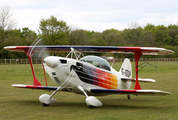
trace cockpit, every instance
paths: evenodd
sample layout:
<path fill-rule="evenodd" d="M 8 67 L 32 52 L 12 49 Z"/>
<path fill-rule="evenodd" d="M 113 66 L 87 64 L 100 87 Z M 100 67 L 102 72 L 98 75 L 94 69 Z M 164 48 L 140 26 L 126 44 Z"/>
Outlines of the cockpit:
<path fill-rule="evenodd" d="M 99 68 L 104 69 L 110 71 L 110 66 L 108 62 L 104 59 L 100 57 L 91 55 L 90 56 L 86 56 L 80 59 L 80 61 L 86 62 L 91 64 Z"/>

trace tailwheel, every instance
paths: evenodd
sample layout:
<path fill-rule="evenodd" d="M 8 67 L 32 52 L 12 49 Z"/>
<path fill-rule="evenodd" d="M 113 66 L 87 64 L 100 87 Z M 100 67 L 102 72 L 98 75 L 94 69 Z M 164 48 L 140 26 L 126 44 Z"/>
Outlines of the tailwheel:
<path fill-rule="evenodd" d="M 88 105 L 88 107 L 89 109 L 96 108 L 96 106 L 90 105 Z"/>
<path fill-rule="evenodd" d="M 130 99 L 130 95 L 128 94 L 127 93 L 127 98 Z"/>
<path fill-rule="evenodd" d="M 42 106 L 45 107 L 49 106 L 49 104 L 42 103 Z"/>

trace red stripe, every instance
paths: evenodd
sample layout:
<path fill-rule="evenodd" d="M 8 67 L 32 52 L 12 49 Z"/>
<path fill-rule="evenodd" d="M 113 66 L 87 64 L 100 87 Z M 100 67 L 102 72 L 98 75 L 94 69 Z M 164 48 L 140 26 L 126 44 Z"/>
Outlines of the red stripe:
<path fill-rule="evenodd" d="M 136 93 L 136 90 L 123 90 L 123 92 L 127 92 Z"/>
<path fill-rule="evenodd" d="M 27 88 L 45 88 L 41 86 L 38 86 L 26 85 Z"/>
<path fill-rule="evenodd" d="M 16 46 L 16 49 L 19 49 L 30 48 L 30 46 Z"/>

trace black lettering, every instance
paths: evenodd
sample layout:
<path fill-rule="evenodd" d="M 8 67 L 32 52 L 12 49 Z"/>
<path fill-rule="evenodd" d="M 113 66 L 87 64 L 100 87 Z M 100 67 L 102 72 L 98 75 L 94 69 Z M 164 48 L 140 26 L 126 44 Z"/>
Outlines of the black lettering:
<path fill-rule="evenodd" d="M 131 75 L 131 71 L 127 69 L 121 68 L 121 74 L 127 76 L 125 77 L 130 77 Z"/>
<path fill-rule="evenodd" d="M 125 68 L 121 68 L 121 74 L 124 75 L 125 74 L 124 69 Z"/>
<path fill-rule="evenodd" d="M 125 75 L 126 77 L 130 77 L 131 75 L 131 71 L 130 71 L 126 69 L 125 71 Z"/>

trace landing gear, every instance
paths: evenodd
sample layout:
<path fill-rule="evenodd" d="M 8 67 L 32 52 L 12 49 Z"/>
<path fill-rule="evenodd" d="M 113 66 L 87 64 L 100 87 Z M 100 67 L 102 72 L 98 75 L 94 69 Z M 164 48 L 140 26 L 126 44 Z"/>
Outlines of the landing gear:
<path fill-rule="evenodd" d="M 64 87 L 65 89 L 65 87 L 69 82 L 70 79 L 68 79 L 60 85 L 51 95 L 45 94 L 44 94 L 39 97 L 39 101 L 41 102 L 43 106 L 50 106 L 48 105 L 53 104 L 57 103 L 57 100 L 52 97 L 57 93 L 57 92 L 62 90 Z"/>
<path fill-rule="evenodd" d="M 93 108 L 97 107 L 102 106 L 102 104 L 96 97 L 92 96 L 88 96 L 84 90 L 81 86 L 78 86 L 78 89 L 82 91 L 85 95 L 87 97 L 86 100 L 85 100 L 87 105 L 90 109 Z"/>
<path fill-rule="evenodd" d="M 39 97 L 39 100 L 42 104 L 42 106 L 49 106 L 51 104 L 57 103 L 57 100 L 55 99 L 51 96 L 47 94 L 44 94 Z"/>
<path fill-rule="evenodd" d="M 42 103 L 42 106 L 46 107 L 50 105 L 48 104 Z"/>
<path fill-rule="evenodd" d="M 88 107 L 89 109 L 96 108 L 96 106 L 88 105 Z"/>
<path fill-rule="evenodd" d="M 127 98 L 130 99 L 130 95 L 128 94 L 127 93 Z"/>

